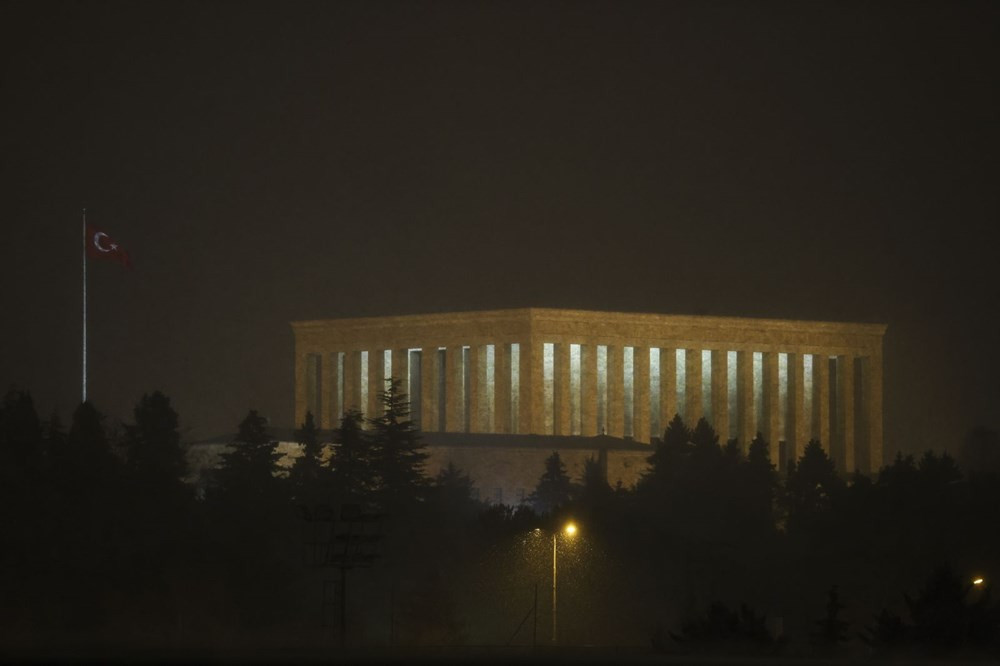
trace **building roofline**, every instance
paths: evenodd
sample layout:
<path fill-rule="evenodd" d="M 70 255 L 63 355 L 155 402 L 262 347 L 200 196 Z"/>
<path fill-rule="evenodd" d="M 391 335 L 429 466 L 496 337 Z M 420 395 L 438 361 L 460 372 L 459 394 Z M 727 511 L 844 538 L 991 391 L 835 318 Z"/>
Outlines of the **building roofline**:
<path fill-rule="evenodd" d="M 756 327 L 768 329 L 853 332 L 871 335 L 884 336 L 888 326 L 883 323 L 870 323 L 706 315 L 692 315 L 530 307 L 489 310 L 474 310 L 418 314 L 301 320 L 290 321 L 293 330 L 328 327 L 332 325 L 348 327 L 355 326 L 403 326 L 416 322 L 427 324 L 455 323 L 468 321 L 529 319 L 528 321 L 589 319 L 602 317 L 612 321 L 651 324 L 735 326 L 752 324 Z"/>

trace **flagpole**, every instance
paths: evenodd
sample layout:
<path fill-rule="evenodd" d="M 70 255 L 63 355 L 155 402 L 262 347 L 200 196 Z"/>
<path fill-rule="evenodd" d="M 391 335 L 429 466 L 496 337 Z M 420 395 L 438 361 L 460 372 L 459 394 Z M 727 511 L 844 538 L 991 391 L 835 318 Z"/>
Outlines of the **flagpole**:
<path fill-rule="evenodd" d="M 86 221 L 86 208 L 82 209 L 82 327 L 82 402 L 87 402 L 87 244 Z"/>

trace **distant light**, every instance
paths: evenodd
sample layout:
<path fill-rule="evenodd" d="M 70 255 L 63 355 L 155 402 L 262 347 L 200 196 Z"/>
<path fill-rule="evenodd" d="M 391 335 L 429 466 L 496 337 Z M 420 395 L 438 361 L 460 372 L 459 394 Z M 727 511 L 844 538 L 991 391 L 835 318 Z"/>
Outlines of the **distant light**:
<path fill-rule="evenodd" d="M 972 581 L 972 584 L 978 586 L 983 584 L 984 583 L 984 579 L 980 577 L 976 578 Z"/>
<path fill-rule="evenodd" d="M 570 523 L 566 525 L 564 531 L 568 536 L 572 536 L 576 533 L 577 529 L 576 525 L 574 523 Z"/>

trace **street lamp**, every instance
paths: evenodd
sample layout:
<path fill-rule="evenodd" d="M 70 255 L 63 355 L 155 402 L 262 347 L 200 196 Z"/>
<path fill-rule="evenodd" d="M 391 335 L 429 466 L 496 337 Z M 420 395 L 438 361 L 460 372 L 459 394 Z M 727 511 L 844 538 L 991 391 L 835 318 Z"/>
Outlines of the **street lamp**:
<path fill-rule="evenodd" d="M 552 578 L 552 644 L 557 643 L 557 543 L 558 531 L 552 532 L 552 569 L 553 573 Z M 573 522 L 569 522 L 564 527 L 562 531 L 569 537 L 573 537 L 577 531 L 577 527 Z"/>

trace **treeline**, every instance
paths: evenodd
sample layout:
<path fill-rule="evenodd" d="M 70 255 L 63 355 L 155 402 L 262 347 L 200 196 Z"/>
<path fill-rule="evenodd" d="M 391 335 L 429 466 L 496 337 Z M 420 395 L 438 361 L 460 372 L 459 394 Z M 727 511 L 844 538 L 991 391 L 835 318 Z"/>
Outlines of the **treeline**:
<path fill-rule="evenodd" d="M 522 644 L 549 638 L 553 547 L 559 550 L 559 633 L 562 643 L 649 645 L 664 651 L 722 651 L 751 654 L 996 654 L 1000 633 L 989 573 L 1000 571 L 1000 534 L 994 525 L 1000 504 L 996 433 L 979 430 L 966 442 L 967 457 L 981 462 L 975 473 L 964 473 L 949 455 L 899 456 L 874 478 L 840 474 L 817 441 L 783 475 L 777 474 L 760 435 L 746 447 L 720 439 L 704 419 L 691 428 L 676 416 L 649 459 L 650 468 L 636 488 L 609 487 L 596 460 L 586 465 L 581 479 L 569 479 L 557 452 L 548 459 L 526 507 L 484 506 L 472 499 L 473 479 L 449 464 L 434 480 L 424 476 L 425 452 L 398 382 L 388 382 L 375 417 L 349 411 L 326 442 L 308 416 L 295 435 L 303 450 L 290 469 L 279 466 L 278 444 L 257 412 L 249 411 L 200 499 L 192 492 L 176 413 L 161 392 L 141 397 L 130 424 L 114 430 L 90 403 L 79 405 L 67 429 L 54 417 L 43 422 L 27 392 L 10 391 L 0 406 L 0 507 L 4 528 L 0 553 L 0 645 L 16 650 L 190 649 L 237 651 L 268 647 L 337 650 L 341 645 Z M 355 530 L 365 531 L 373 557 L 340 576 L 336 554 Z M 569 518 L 580 528 L 573 538 L 558 531 Z"/>
<path fill-rule="evenodd" d="M 334 434 L 334 446 L 321 441 L 310 416 L 297 434 L 304 451 L 289 470 L 279 466 L 278 444 L 262 416 L 252 409 L 243 420 L 200 500 L 185 479 L 189 474 L 175 410 L 161 392 L 144 395 L 135 408 L 133 422 L 115 430 L 90 402 L 78 406 L 67 430 L 56 417 L 42 421 L 28 392 L 11 390 L 0 405 L 0 515 L 3 526 L 0 556 L 0 647 L 25 652 L 165 648 L 241 650 L 256 646 L 305 647 L 339 644 L 337 570 L 307 557 L 317 517 L 326 515 L 334 532 L 344 508 L 375 518 L 379 538 L 373 567 L 352 574 L 355 593 L 348 596 L 349 643 L 461 642 L 463 637 L 442 583 L 453 559 L 466 555 L 463 540 L 455 537 L 455 527 L 474 518 L 481 507 L 471 499 L 472 481 L 453 468 L 432 481 L 423 476 L 424 453 L 405 398 L 394 383 L 381 396 L 384 412 L 371 420 L 350 411 Z M 386 627 L 391 615 L 392 637 Z"/>
<path fill-rule="evenodd" d="M 1000 468 L 990 465 L 1000 447 L 996 433 L 978 429 L 965 440 L 962 457 L 983 463 L 980 469 L 964 473 L 951 456 L 929 451 L 918 457 L 899 455 L 875 477 L 841 474 L 818 441 L 810 441 L 801 458 L 780 475 L 768 457 L 769 446 L 759 434 L 744 451 L 735 439 L 723 444 L 704 418 L 691 429 L 676 415 L 649 461 L 651 467 L 633 491 L 613 490 L 586 472 L 579 486 L 567 479 L 556 454 L 549 459 L 543 481 L 533 498 L 574 516 L 614 550 L 613 560 L 627 564 L 628 574 L 619 581 L 632 589 L 625 604 L 636 603 L 655 618 L 654 643 L 665 651 L 726 650 L 745 653 L 848 654 L 997 654 L 1000 647 L 1000 607 L 991 600 L 991 577 L 1000 571 L 1000 533 L 995 524 L 1000 511 Z"/>

